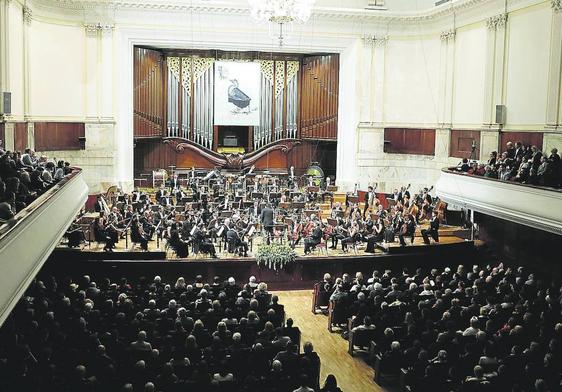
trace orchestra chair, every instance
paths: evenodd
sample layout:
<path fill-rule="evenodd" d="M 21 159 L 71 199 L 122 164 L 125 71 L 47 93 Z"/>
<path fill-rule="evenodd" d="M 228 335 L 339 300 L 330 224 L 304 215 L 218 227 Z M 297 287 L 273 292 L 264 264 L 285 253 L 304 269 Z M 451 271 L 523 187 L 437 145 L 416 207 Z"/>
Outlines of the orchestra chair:
<path fill-rule="evenodd" d="M 359 246 L 363 243 L 360 241 L 355 241 L 352 243 L 352 247 L 355 255 L 358 255 Z"/>
<path fill-rule="evenodd" d="M 323 234 L 322 238 L 320 243 L 315 246 L 314 246 L 312 250 L 316 250 L 318 255 L 321 255 L 323 251 L 327 257 L 328 255 L 328 240 L 327 236 Z"/>
<path fill-rule="evenodd" d="M 367 350 L 370 346 L 371 341 L 375 340 L 376 334 L 376 329 L 359 329 L 354 331 L 351 327 L 352 323 L 351 317 L 348 321 L 348 328 L 349 333 L 348 338 L 348 353 L 352 356 L 354 355 L 355 347 L 360 347 Z"/>
<path fill-rule="evenodd" d="M 377 353 L 375 356 L 374 361 L 372 365 L 374 370 L 374 375 L 373 379 L 379 386 L 383 384 L 396 386 L 402 379 L 402 368 L 396 373 L 382 373 L 381 370 L 384 361 L 381 354 Z M 402 391 L 405 389 L 399 389 Z M 404 377 L 405 380 L 405 374 Z"/>
<path fill-rule="evenodd" d="M 318 310 L 323 311 L 327 311 L 329 304 L 329 293 L 321 290 L 323 282 L 319 282 L 314 285 L 313 293 L 312 308 L 312 313 L 316 314 Z"/>

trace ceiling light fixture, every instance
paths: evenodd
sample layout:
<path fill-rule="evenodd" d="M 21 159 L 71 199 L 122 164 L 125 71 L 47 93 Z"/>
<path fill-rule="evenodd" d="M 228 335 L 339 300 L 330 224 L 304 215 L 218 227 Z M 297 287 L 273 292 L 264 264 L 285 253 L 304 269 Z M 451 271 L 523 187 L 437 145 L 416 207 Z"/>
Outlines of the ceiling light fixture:
<path fill-rule="evenodd" d="M 312 9 L 316 0 L 248 0 L 250 7 L 251 15 L 256 21 L 272 23 L 279 25 L 279 46 L 283 46 L 284 37 L 283 34 L 283 26 L 292 23 L 306 23 L 310 18 L 312 13 Z"/>

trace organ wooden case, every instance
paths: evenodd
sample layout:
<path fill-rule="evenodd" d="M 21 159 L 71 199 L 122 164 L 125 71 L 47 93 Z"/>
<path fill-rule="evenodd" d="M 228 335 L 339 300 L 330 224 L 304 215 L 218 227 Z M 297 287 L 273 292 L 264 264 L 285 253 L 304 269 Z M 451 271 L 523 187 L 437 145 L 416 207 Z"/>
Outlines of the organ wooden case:
<path fill-rule="evenodd" d="M 326 163 L 328 173 L 335 171 L 338 107 L 339 56 L 335 54 L 324 54 L 311 56 L 254 52 L 241 52 L 164 50 L 142 47 L 134 47 L 134 98 L 133 120 L 135 142 L 134 167 L 136 176 L 158 169 L 173 166 L 180 168 L 212 168 L 232 154 L 240 154 L 244 165 L 254 164 L 261 169 L 287 169 L 293 165 L 299 174 L 312 162 Z M 259 81 L 260 96 L 255 105 L 259 106 L 259 125 L 230 127 L 214 125 L 214 62 L 224 61 L 257 62 L 260 70 Z"/>

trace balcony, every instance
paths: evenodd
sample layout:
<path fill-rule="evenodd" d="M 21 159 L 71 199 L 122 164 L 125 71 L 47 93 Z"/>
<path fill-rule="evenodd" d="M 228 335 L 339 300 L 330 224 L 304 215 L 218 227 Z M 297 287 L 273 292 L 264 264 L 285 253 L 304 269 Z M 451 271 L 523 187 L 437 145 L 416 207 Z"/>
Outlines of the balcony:
<path fill-rule="evenodd" d="M 436 192 L 439 197 L 446 202 L 492 216 L 550 232 L 562 236 L 562 191 L 551 188 L 534 186 L 471 175 L 446 168 L 442 170 L 436 186 Z"/>
<path fill-rule="evenodd" d="M 16 215 L 14 220 L 0 227 L 0 325 L 1 325 L 52 251 L 86 201 L 88 193 L 88 189 L 80 169 L 75 169 L 70 174 Z"/>

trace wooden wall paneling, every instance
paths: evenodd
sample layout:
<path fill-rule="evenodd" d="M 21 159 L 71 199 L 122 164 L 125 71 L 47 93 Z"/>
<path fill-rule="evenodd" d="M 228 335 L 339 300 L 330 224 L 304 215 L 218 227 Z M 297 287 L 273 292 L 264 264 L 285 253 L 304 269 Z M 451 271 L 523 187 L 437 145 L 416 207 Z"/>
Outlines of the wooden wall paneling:
<path fill-rule="evenodd" d="M 519 141 L 523 143 L 523 145 L 529 146 L 534 145 L 540 150 L 542 150 L 543 144 L 543 132 L 500 132 L 500 149 L 502 152 L 506 150 L 506 143 L 509 141 L 513 142 L 514 144 Z"/>
<path fill-rule="evenodd" d="M 28 142 L 27 133 L 27 123 L 14 123 L 14 151 L 24 151 L 27 147 Z"/>
<path fill-rule="evenodd" d="M 475 156 L 477 160 L 480 156 L 480 131 L 474 130 L 451 130 L 450 135 L 450 147 L 449 156 L 459 158 L 468 158 L 471 156 L 472 144 L 474 141 L 475 147 Z"/>
<path fill-rule="evenodd" d="M 34 133 L 35 149 L 38 151 L 51 151 L 78 150 L 84 148 L 84 146 L 80 139 L 85 137 L 85 123 L 79 123 L 45 122 L 38 122 L 34 124 Z"/>
<path fill-rule="evenodd" d="M 418 155 L 435 155 L 435 129 L 416 129 L 394 128 L 385 128 L 384 133 L 384 138 L 385 142 L 384 149 L 384 153 L 398 153 Z"/>

